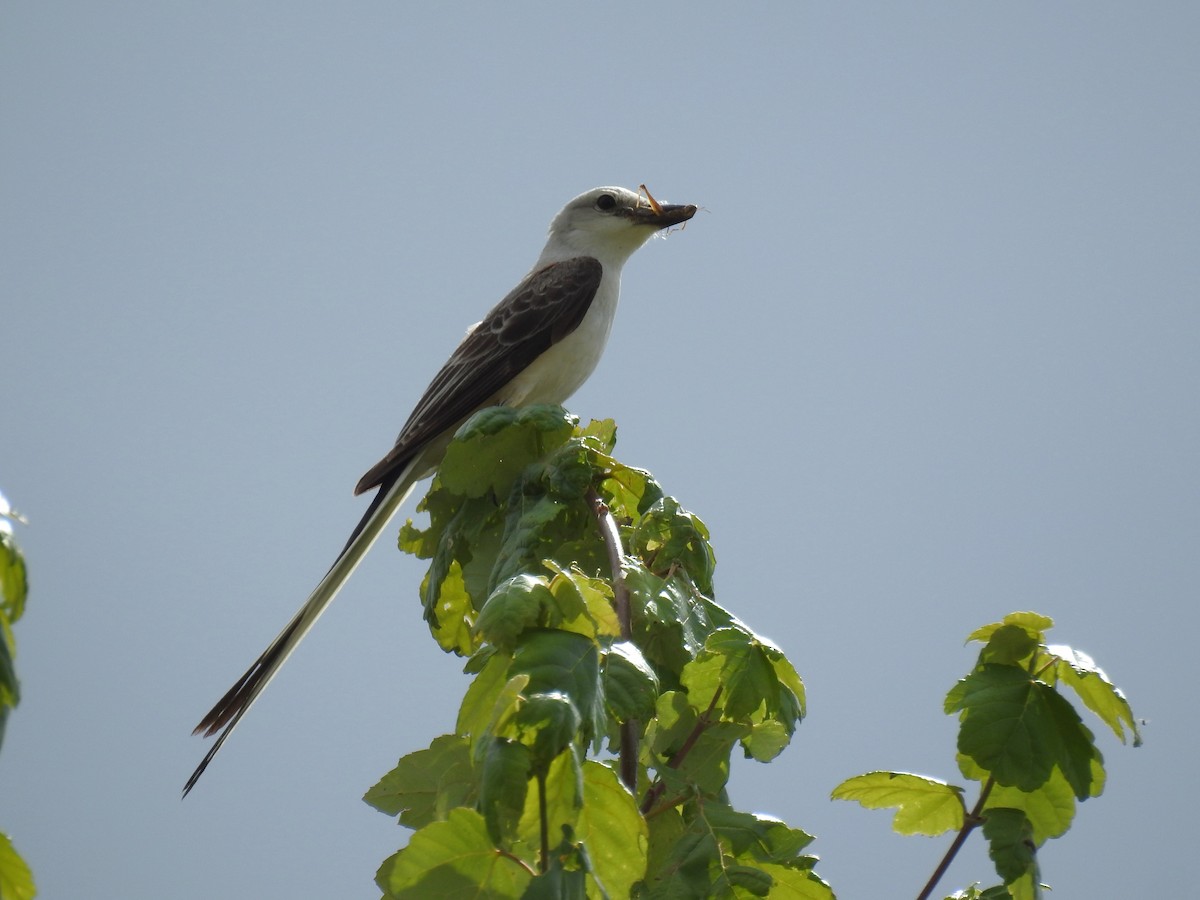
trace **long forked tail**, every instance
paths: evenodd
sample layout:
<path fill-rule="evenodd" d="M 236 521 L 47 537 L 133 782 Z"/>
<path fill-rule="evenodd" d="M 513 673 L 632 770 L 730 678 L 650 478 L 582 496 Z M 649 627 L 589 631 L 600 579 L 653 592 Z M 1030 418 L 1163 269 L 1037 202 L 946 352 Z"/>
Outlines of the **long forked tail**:
<path fill-rule="evenodd" d="M 391 483 L 382 486 L 332 566 L 294 617 L 247 671 L 205 716 L 192 733 L 209 737 L 220 732 L 215 742 L 186 783 L 182 794 L 186 797 L 239 722 L 331 602 L 408 496 L 417 480 L 412 475 L 415 463 L 402 470 Z"/>

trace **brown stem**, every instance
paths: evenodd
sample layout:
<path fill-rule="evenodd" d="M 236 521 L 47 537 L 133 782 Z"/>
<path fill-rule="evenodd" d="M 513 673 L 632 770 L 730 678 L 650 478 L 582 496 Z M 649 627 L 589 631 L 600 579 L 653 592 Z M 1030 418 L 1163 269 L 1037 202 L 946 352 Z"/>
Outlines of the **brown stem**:
<path fill-rule="evenodd" d="M 928 900 L 934 890 L 972 830 L 980 825 L 982 821 L 981 815 L 987 799 L 995 783 L 993 777 L 989 777 L 982 787 L 979 798 L 972 811 L 965 817 L 963 825 L 924 888 L 918 896 L 916 900 Z"/>
<path fill-rule="evenodd" d="M 622 564 L 623 549 L 615 520 L 608 506 L 592 486 L 588 491 L 587 496 L 596 517 L 601 536 L 606 548 L 612 573 L 614 603 L 622 639 L 628 641 L 632 638 L 631 610 L 628 588 L 624 580 Z M 640 730 L 636 720 L 621 722 L 620 732 L 619 769 L 622 782 L 636 797 Z"/>
<path fill-rule="evenodd" d="M 698 718 L 693 728 L 683 743 L 667 762 L 665 767 L 672 768 L 679 768 L 710 722 L 710 718 L 722 693 L 722 688 L 719 684 L 707 709 Z M 644 816 L 648 816 L 655 803 L 665 791 L 665 783 L 660 780 L 652 786 L 645 797 L 640 810 Z"/>
<path fill-rule="evenodd" d="M 599 529 L 608 554 L 612 576 L 615 610 L 617 614 L 622 639 L 627 641 L 632 639 L 631 612 L 628 588 L 625 582 L 622 565 L 623 551 L 618 528 L 610 509 L 592 486 L 586 495 L 596 517 Z"/>

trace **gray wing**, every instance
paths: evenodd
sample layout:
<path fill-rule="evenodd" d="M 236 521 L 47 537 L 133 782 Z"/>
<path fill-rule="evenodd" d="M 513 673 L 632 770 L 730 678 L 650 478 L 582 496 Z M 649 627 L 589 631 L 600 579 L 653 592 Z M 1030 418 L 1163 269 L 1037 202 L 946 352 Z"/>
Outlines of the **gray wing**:
<path fill-rule="evenodd" d="M 576 329 L 583 319 L 597 291 L 602 275 L 602 266 L 596 258 L 582 256 L 550 264 L 531 273 L 487 314 L 483 321 L 464 339 L 424 392 L 399 435 L 393 450 L 363 476 L 354 490 L 357 495 L 385 483 L 404 468 L 424 445 L 476 410 L 553 345 Z"/>

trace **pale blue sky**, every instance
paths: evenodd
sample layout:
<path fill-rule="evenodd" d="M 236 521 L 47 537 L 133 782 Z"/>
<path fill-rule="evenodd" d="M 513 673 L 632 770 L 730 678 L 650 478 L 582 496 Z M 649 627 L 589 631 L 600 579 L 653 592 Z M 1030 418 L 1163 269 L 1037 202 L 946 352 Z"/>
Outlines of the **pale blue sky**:
<path fill-rule="evenodd" d="M 733 801 L 816 833 L 821 871 L 844 899 L 916 896 L 947 841 L 894 837 L 887 816 L 826 799 L 839 780 L 878 767 L 956 778 L 944 693 L 973 660 L 964 635 L 1016 608 L 1056 617 L 1055 638 L 1094 654 L 1148 720 L 1145 748 L 1123 748 L 1094 722 L 1111 774 L 1105 796 L 1082 805 L 1075 829 L 1043 852 L 1044 874 L 1060 898 L 1166 896 L 1192 880 L 1197 722 L 1189 669 L 1200 585 L 1200 290 L 1200 7 L 1190 3 L 496 5 L 425 10 L 404 3 L 4 3 L 0 4 L 0 331 L 5 379 L 0 488 L 31 522 L 21 530 L 34 589 L 18 637 L 24 696 L 0 753 L 0 822 L 34 867 L 45 898 L 374 897 L 373 870 L 408 835 L 357 799 L 396 759 L 450 728 L 466 681 L 427 636 L 416 595 L 422 566 L 380 544 L 185 803 L 178 791 L 205 748 L 189 729 L 282 626 L 332 559 L 365 504 L 350 489 L 387 448 L 423 386 L 459 338 L 533 263 L 551 217 L 571 195 L 601 183 L 646 184 L 661 198 L 705 207 L 685 231 L 647 245 L 625 269 L 623 302 L 605 361 L 569 405 L 578 415 L 617 418 L 622 460 L 648 468 L 713 530 L 719 600 L 786 650 L 809 686 L 810 717 L 776 763 L 735 768 Z M 979 842 L 942 885 L 995 880 Z"/>

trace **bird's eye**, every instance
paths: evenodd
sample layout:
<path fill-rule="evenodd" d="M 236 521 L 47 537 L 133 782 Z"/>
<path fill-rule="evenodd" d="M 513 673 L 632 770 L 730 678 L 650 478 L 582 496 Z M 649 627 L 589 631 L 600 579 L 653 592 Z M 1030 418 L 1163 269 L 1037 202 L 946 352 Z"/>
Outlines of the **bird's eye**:
<path fill-rule="evenodd" d="M 595 204 L 596 208 L 602 211 L 611 211 L 617 204 L 616 198 L 613 195 L 605 193 L 600 195 L 597 199 Z"/>

